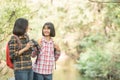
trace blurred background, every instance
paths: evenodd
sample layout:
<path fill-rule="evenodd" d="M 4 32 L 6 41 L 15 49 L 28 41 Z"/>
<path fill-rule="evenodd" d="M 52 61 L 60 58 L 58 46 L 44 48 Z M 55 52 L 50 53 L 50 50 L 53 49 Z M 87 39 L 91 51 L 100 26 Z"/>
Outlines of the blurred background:
<path fill-rule="evenodd" d="M 57 68 L 54 70 L 53 75 L 53 80 L 120 80 L 120 1 L 118 0 L 0 0 L 0 80 L 7 80 L 10 78 L 14 76 L 13 71 L 14 70 L 12 70 L 6 66 L 5 58 L 6 54 L 5 55 L 6 44 L 9 40 L 11 35 L 12 35 L 12 31 L 14 23 L 17 18 L 21 17 L 25 18 L 29 20 L 29 26 L 30 28 L 28 33 L 30 37 L 30 39 L 34 39 L 37 40 L 42 37 L 41 32 L 42 27 L 45 22 L 49 21 L 54 23 L 56 31 L 56 36 L 53 40 L 60 46 L 61 50 L 61 55 L 58 61 L 57 62 Z"/>

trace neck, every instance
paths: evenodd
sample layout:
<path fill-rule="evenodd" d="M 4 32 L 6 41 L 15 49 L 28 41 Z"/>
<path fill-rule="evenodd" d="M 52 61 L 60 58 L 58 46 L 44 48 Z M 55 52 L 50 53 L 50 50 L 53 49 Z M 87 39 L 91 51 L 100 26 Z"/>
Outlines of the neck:
<path fill-rule="evenodd" d="M 51 37 L 49 36 L 45 36 L 45 39 L 48 41 L 50 41 Z"/>

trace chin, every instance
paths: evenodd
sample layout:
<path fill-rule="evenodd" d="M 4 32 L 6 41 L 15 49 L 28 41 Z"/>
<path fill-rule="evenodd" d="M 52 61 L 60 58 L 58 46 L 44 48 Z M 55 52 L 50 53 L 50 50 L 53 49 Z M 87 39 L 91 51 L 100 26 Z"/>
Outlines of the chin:
<path fill-rule="evenodd" d="M 49 35 L 45 35 L 45 37 L 49 37 Z"/>

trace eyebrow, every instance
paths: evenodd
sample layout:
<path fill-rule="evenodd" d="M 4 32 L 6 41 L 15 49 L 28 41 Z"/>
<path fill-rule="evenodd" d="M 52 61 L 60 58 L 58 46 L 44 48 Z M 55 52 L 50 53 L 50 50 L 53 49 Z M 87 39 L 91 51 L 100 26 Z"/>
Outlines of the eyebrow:
<path fill-rule="evenodd" d="M 44 28 L 47 26 L 47 28 L 51 29 L 49 25 L 46 25 Z"/>

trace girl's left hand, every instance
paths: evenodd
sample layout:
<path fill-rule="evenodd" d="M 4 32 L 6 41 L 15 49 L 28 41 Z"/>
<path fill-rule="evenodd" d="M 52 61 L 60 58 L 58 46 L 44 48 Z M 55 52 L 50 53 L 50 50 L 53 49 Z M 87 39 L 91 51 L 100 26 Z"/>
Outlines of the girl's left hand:
<path fill-rule="evenodd" d="M 54 48 L 58 51 L 60 51 L 60 49 L 58 45 L 56 44 L 54 44 Z"/>

